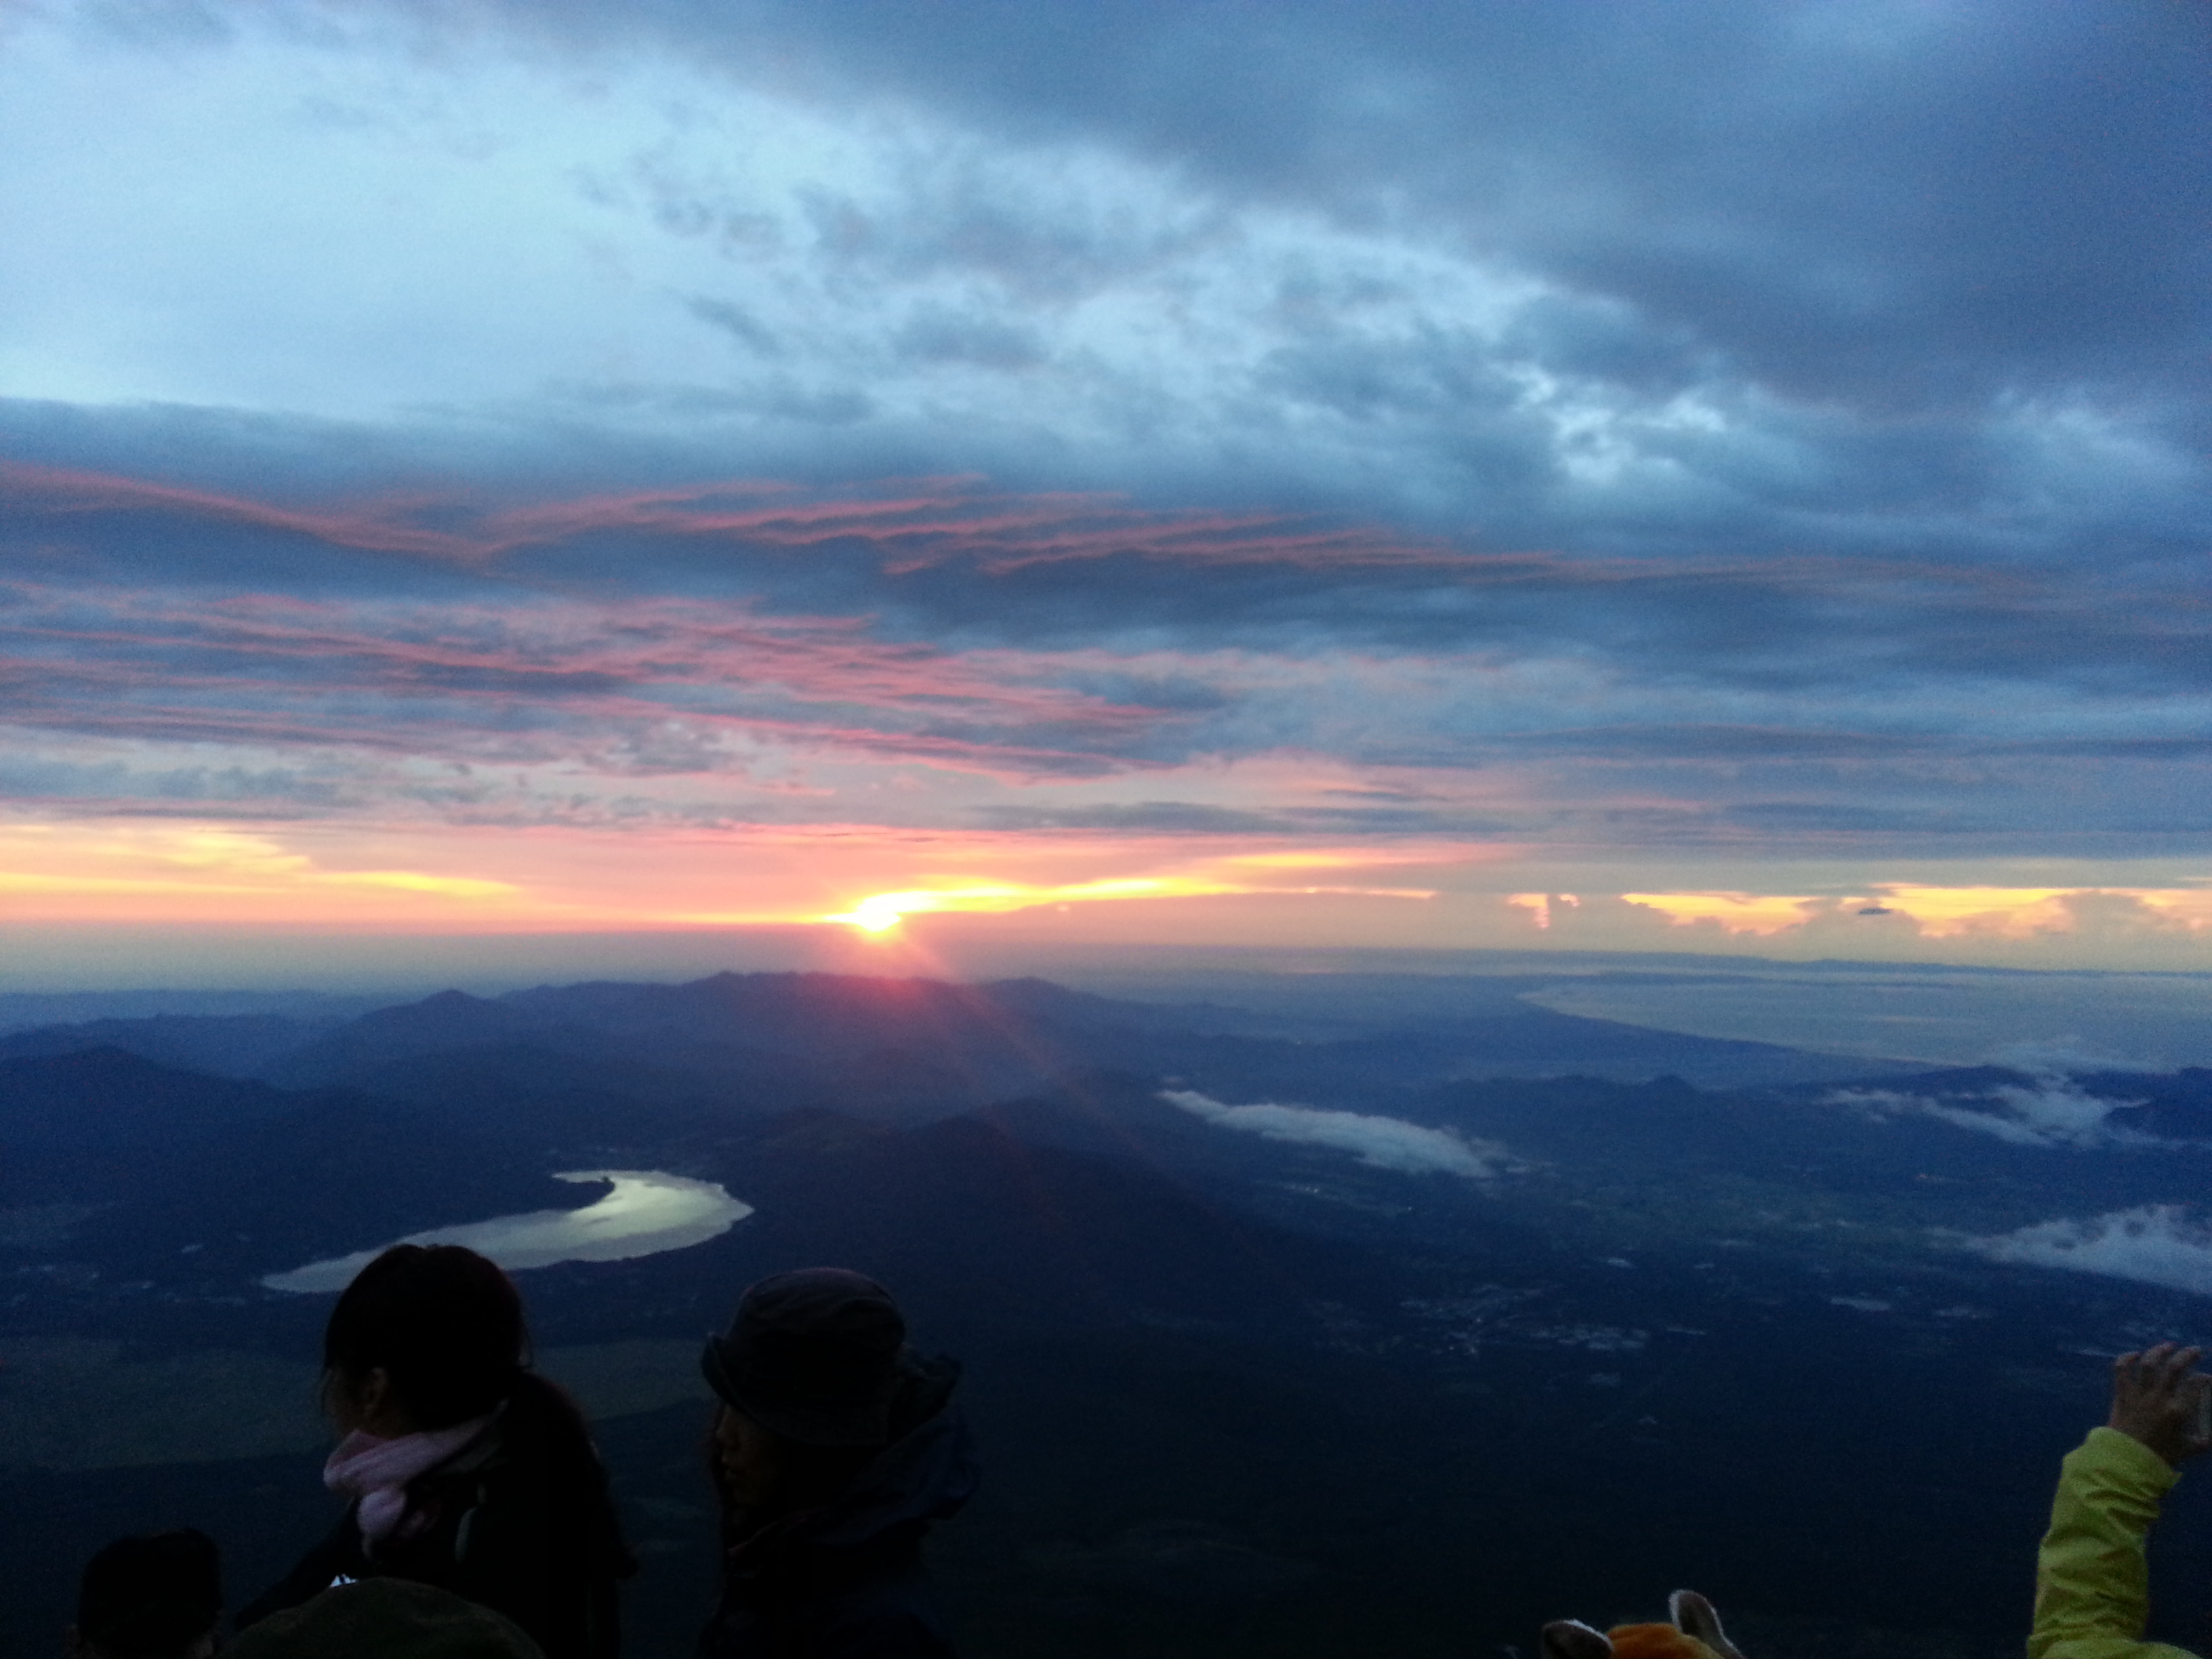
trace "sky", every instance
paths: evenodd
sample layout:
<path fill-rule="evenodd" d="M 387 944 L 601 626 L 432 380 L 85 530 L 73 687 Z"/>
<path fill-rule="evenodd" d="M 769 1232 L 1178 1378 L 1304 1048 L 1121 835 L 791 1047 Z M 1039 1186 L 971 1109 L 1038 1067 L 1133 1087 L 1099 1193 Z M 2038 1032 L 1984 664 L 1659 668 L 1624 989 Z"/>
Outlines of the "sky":
<path fill-rule="evenodd" d="M 2212 8 L 2197 0 L 1456 3 L 369 0 L 1 2 L 0 393 L 0 978 L 15 987 L 100 969 L 222 978 L 227 951 L 281 936 L 309 979 L 363 939 L 817 933 L 923 961 L 933 936 L 1167 945 L 1683 951 L 2053 967 L 2212 969 Z"/>

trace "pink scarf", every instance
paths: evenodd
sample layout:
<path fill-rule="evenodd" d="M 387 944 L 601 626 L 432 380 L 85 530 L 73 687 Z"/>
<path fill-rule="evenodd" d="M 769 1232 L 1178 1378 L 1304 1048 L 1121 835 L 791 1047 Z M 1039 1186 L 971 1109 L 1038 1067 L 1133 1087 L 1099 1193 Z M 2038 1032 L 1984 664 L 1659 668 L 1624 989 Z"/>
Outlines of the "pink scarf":
<path fill-rule="evenodd" d="M 373 1555 L 377 1545 L 389 1539 L 403 1540 L 417 1534 L 434 1517 L 419 1510 L 410 1513 L 408 1484 L 463 1451 L 489 1427 L 494 1418 L 489 1414 L 443 1429 L 386 1439 L 358 1430 L 349 1434 L 327 1459 L 323 1479 L 328 1490 L 359 1499 L 356 1517 L 365 1551 Z"/>

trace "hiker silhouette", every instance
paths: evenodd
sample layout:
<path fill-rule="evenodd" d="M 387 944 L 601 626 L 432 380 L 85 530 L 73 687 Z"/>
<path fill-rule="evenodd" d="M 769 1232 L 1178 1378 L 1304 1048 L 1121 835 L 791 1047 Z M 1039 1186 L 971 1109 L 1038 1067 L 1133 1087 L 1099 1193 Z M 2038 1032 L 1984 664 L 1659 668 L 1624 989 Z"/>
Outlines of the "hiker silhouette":
<path fill-rule="evenodd" d="M 526 1631 L 550 1659 L 611 1659 L 620 1650 L 617 1582 L 634 1570 L 585 1421 L 568 1395 L 532 1370 L 522 1301 L 507 1276 L 489 1259 L 460 1246 L 401 1244 L 386 1250 L 362 1268 L 333 1307 L 324 1343 L 324 1405 L 343 1437 L 325 1466 L 325 1485 L 350 1500 L 331 1532 L 238 1618 L 241 1630 L 339 1583 L 387 1577 L 432 1585 L 496 1611 Z"/>
<path fill-rule="evenodd" d="M 961 1367 L 949 1358 L 924 1358 L 906 1343 L 906 1322 L 889 1292 L 873 1280 L 842 1268 L 808 1268 L 763 1279 L 746 1291 L 728 1331 L 708 1339 L 701 1364 L 720 1401 L 708 1444 L 710 1474 L 720 1501 L 725 1558 L 721 1600 L 700 1642 L 701 1659 L 797 1659 L 834 1653 L 841 1659 L 924 1659 L 953 1650 L 923 1576 L 920 1548 L 931 1524 L 956 1514 L 974 1492 L 978 1474 L 969 1431 L 952 1400 Z"/>
<path fill-rule="evenodd" d="M 76 1620 L 65 1633 L 64 1650 L 76 1659 L 205 1659 L 213 1652 L 223 1603 L 219 1551 L 212 1540 L 195 1529 L 180 1529 L 117 1540 L 102 1548 L 88 1562 L 82 1576 Z"/>

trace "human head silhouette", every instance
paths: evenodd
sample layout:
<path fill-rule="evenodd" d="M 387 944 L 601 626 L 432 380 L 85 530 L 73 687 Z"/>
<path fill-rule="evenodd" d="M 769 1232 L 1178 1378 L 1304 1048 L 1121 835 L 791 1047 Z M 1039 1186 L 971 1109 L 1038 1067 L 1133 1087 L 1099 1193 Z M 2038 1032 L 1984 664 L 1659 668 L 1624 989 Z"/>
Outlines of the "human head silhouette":
<path fill-rule="evenodd" d="M 195 1529 L 180 1529 L 117 1540 L 102 1548 L 87 1563 L 81 1581 L 76 1621 L 67 1633 L 67 1648 L 80 1659 L 203 1659 L 212 1651 L 223 1601 L 219 1553 L 212 1540 Z"/>
<path fill-rule="evenodd" d="M 325 1405 L 342 1426 L 386 1435 L 445 1428 L 489 1413 L 512 1393 L 529 1357 L 529 1339 L 520 1297 L 506 1273 L 492 1261 L 462 1246 L 399 1244 L 383 1252 L 363 1267 L 337 1300 L 326 1327 L 323 1352 Z"/>

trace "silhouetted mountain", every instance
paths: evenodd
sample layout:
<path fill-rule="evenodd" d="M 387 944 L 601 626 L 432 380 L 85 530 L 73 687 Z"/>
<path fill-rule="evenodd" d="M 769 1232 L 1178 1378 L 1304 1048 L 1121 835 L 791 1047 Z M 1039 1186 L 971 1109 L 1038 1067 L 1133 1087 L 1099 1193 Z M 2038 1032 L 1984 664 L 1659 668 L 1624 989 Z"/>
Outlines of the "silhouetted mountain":
<path fill-rule="evenodd" d="M 452 989 L 412 1003 L 372 1011 L 266 1067 L 270 1079 L 287 1084 L 353 1080 L 365 1068 L 387 1065 L 421 1054 L 553 1036 L 545 1021 L 535 1020 L 501 1000 L 481 999 Z"/>
<path fill-rule="evenodd" d="M 1310 1325 L 1306 1306 L 1317 1297 L 1372 1296 L 1383 1277 L 1363 1253 L 1294 1234 L 1208 1201 L 1169 1174 L 1024 1142 L 994 1123 L 968 1116 L 894 1131 L 815 1112 L 773 1120 L 724 1147 L 715 1171 L 759 1212 L 730 1236 L 726 1251 L 743 1259 L 732 1292 L 752 1273 L 806 1261 L 842 1261 L 882 1274 L 942 1328 L 1042 1332 L 1162 1318 L 1212 1321 L 1249 1332 Z"/>
<path fill-rule="evenodd" d="M 0 1033 L 109 1021 L 131 1022 L 156 1018 L 223 1018 L 274 1015 L 317 1027 L 337 1024 L 398 1000 L 392 996 L 376 997 L 299 990 L 255 991 L 229 990 L 140 989 L 62 993 L 0 992 Z"/>
<path fill-rule="evenodd" d="M 445 1112 L 429 1112 L 342 1090 L 291 1091 L 171 1068 L 111 1048 L 0 1062 L 0 1205 L 92 1203 L 104 1206 L 75 1248 L 80 1256 L 120 1273 L 157 1281 L 228 1275 L 246 1281 L 261 1273 L 422 1228 L 482 1218 L 486 1208 L 574 1207 L 578 1189 L 547 1180 L 542 1127 L 514 1116 L 486 1133 Z"/>
<path fill-rule="evenodd" d="M 402 1235 L 505 1213 L 576 1207 L 593 1193 L 550 1179 L 545 1160 L 533 1143 L 475 1132 L 449 1118 L 342 1091 L 290 1098 L 291 1109 L 252 1123 L 234 1123 L 167 1150 L 158 1162 L 131 1159 L 118 1210 L 87 1235 L 90 1258 L 118 1274 L 164 1283 L 228 1279 L 243 1285 L 267 1273 L 381 1244 Z"/>
<path fill-rule="evenodd" d="M 1322 1027 L 1334 1034 L 1315 1041 L 1283 1019 L 1212 1004 L 1158 1005 L 1093 995 L 1034 978 L 976 985 L 819 974 L 722 974 L 678 986 L 598 981 L 483 998 L 453 990 L 336 1024 L 282 1014 L 161 1015 L 52 1025 L 0 1038 L 0 1055 L 52 1055 L 107 1046 L 190 1069 L 296 1087 L 344 1085 L 480 1118 L 519 1114 L 556 1139 L 623 1142 L 672 1132 L 677 1121 L 823 1109 L 894 1123 L 927 1121 L 1046 1089 L 1067 1072 L 1100 1069 L 1181 1082 L 1221 1097 L 1395 1111 L 1402 1095 L 1459 1079 L 1575 1073 L 1637 1082 L 1666 1073 L 1728 1085 L 1856 1077 L 1869 1066 L 1755 1043 L 1696 1037 L 1555 1012 L 1517 1000 L 1516 981 L 1475 982 L 1399 1028 L 1377 1028 L 1377 1011 Z"/>
<path fill-rule="evenodd" d="M 82 1023 L 39 1027 L 0 1036 L 0 1058 L 57 1055 L 99 1048 L 117 1048 L 161 1063 L 223 1076 L 247 1077 L 343 1024 L 342 1020 L 303 1021 L 276 1014 L 220 1016 L 161 1015 L 137 1018 L 106 1018 Z"/>
<path fill-rule="evenodd" d="M 1042 978 L 1025 977 L 987 982 L 982 988 L 997 1005 L 1025 1019 L 1072 1031 L 1159 1030 L 1212 1035 L 1281 1036 L 1285 1022 L 1279 1018 L 1211 1002 L 1155 1003 L 1115 998 L 1075 990 Z"/>
<path fill-rule="evenodd" d="M 1668 1070 L 1755 1081 L 1829 1078 L 1865 1070 L 1864 1064 L 1568 1016 L 1513 1000 L 1488 987 L 1472 999 L 1481 1016 L 1318 1042 L 1267 1032 L 1277 1022 L 1209 1005 L 1179 1006 L 1120 1001 L 1028 978 L 977 986 L 818 974 L 724 974 L 683 985 L 587 983 L 482 999 L 455 992 L 370 1013 L 260 1066 L 260 1075 L 288 1085 L 344 1084 L 422 1102 L 538 1101 L 580 1091 L 681 1110 L 750 1116 L 819 1107 L 888 1122 L 923 1122 L 1048 1087 L 1068 1071 L 1100 1068 L 1182 1081 L 1224 1097 L 1364 1106 L 1455 1078 L 1568 1069 L 1641 1077 Z"/>
<path fill-rule="evenodd" d="M 1110 1161 L 1199 1175 L 1249 1170 L 1255 1159 L 1279 1158 L 1283 1149 L 1216 1128 L 1164 1101 L 1158 1082 L 1132 1073 L 1099 1069 L 1065 1074 L 1050 1088 L 982 1109 L 975 1116 L 1028 1144 L 1078 1152 Z"/>
<path fill-rule="evenodd" d="M 611 1048 L 597 1052 L 567 1052 L 518 1041 L 441 1049 L 353 1067 L 348 1085 L 380 1097 L 404 1102 L 489 1134 L 513 1136 L 534 1147 L 629 1146 L 660 1141 L 703 1120 L 720 1121 L 763 1109 L 788 1096 L 792 1104 L 813 1103 L 815 1093 L 781 1074 L 769 1058 L 768 1073 L 736 1103 L 718 1083 Z"/>
<path fill-rule="evenodd" d="M 289 1085 L 344 1082 L 428 1097 L 437 1070 L 419 1062 L 467 1052 L 472 1087 L 541 1092 L 559 1072 L 578 1068 L 632 1099 L 680 1095 L 714 1101 L 721 1110 L 754 1115 L 826 1104 L 892 1121 L 945 1115 L 1039 1080 L 1060 1061 L 1040 1035 L 975 988 L 929 981 L 860 979 L 822 975 L 725 975 L 682 986 L 596 984 L 538 989 L 489 1001 L 455 992 L 368 1015 L 269 1066 L 266 1075 Z"/>
<path fill-rule="evenodd" d="M 115 1048 L 104 1047 L 52 1055 L 0 1060 L 0 1146 L 103 1152 L 180 1142 L 233 1125 L 268 1118 L 284 1109 L 287 1097 L 262 1083 L 221 1079 L 160 1064 Z"/>

